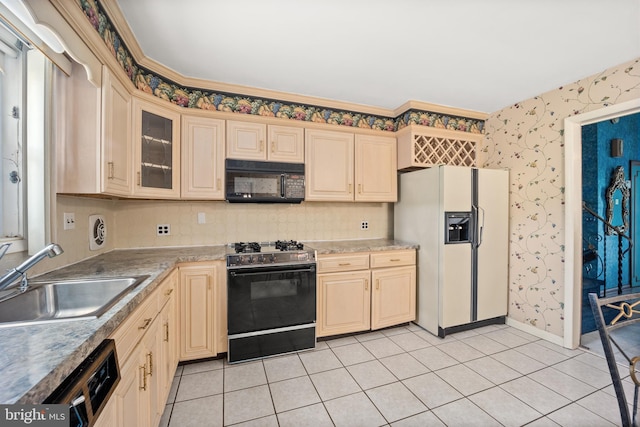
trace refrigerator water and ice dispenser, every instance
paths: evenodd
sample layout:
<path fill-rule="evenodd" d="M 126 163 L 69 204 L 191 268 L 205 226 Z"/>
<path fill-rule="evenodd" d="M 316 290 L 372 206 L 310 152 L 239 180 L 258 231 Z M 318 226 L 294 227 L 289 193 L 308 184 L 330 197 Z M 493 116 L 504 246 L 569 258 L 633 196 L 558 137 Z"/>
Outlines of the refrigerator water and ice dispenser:
<path fill-rule="evenodd" d="M 472 235 L 472 212 L 445 212 L 445 244 L 464 243 L 471 243 Z"/>

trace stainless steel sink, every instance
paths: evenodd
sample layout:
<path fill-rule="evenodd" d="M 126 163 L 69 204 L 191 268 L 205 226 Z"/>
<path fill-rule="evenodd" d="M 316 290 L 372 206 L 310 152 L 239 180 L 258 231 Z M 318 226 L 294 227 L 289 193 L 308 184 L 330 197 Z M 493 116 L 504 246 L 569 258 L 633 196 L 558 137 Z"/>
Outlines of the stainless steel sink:
<path fill-rule="evenodd" d="M 77 320 L 98 318 L 149 276 L 136 276 L 95 279 L 64 280 L 45 282 L 30 282 L 28 291 L 0 303 L 0 328 L 14 326 L 69 320 Z"/>

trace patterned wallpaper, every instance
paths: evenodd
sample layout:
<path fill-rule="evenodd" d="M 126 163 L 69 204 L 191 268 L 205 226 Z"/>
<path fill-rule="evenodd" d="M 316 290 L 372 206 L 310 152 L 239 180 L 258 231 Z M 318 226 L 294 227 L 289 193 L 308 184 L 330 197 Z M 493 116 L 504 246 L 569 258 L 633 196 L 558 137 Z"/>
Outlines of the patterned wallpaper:
<path fill-rule="evenodd" d="M 477 163 L 486 168 L 510 168 L 510 238 L 509 317 L 559 336 L 564 335 L 564 208 L 564 118 L 640 97 L 640 58 L 600 73 L 505 108 L 490 115 L 485 123 L 485 135 Z"/>
<path fill-rule="evenodd" d="M 421 110 L 411 109 L 394 118 L 373 115 L 352 111 L 341 111 L 314 105 L 293 104 L 286 101 L 259 98 L 241 94 L 214 92 L 199 88 L 191 88 L 183 87 L 137 64 L 101 6 L 97 0 L 76 0 L 94 29 L 98 32 L 104 42 L 136 88 L 183 107 L 247 114 L 352 127 L 385 131 L 395 131 L 410 124 L 415 124 L 474 133 L 482 133 L 485 121 L 476 119 L 455 116 Z"/>

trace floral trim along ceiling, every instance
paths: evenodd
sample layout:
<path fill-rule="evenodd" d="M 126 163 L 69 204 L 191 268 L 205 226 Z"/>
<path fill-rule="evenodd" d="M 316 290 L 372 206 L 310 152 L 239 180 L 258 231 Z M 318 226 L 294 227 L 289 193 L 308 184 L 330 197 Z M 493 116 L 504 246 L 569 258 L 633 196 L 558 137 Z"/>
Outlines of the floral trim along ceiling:
<path fill-rule="evenodd" d="M 202 89 L 182 87 L 142 67 L 136 63 L 98 1 L 94 0 L 76 0 L 91 24 L 98 33 L 136 88 L 183 107 L 229 112 L 287 119 L 386 131 L 396 131 L 412 124 L 481 134 L 484 126 L 483 120 L 454 116 L 433 112 L 411 109 L 395 118 L 371 115 L 349 111 L 341 111 L 314 105 L 294 104 L 278 100 L 258 98 L 246 95 L 207 91 Z"/>

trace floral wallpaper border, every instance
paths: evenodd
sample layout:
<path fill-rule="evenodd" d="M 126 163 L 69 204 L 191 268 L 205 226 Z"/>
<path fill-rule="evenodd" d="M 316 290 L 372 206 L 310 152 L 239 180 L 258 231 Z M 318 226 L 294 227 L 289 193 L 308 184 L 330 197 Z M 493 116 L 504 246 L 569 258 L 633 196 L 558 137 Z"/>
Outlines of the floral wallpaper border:
<path fill-rule="evenodd" d="M 434 112 L 411 109 L 395 118 L 365 114 L 360 112 L 336 110 L 320 106 L 290 103 L 285 101 L 252 97 L 247 95 L 208 91 L 203 89 L 183 87 L 152 72 L 136 63 L 98 0 L 76 0 L 91 24 L 98 33 L 136 88 L 185 108 L 196 108 L 206 110 L 222 111 L 328 124 L 386 131 L 395 131 L 412 124 L 481 134 L 485 125 L 483 120 L 448 115 Z"/>

